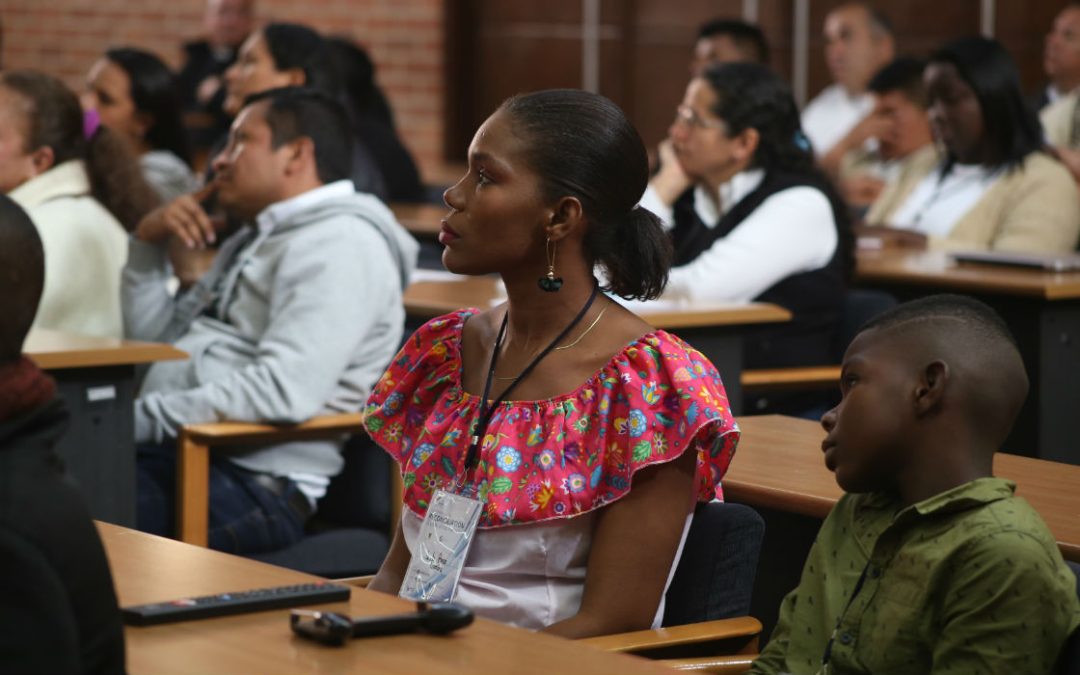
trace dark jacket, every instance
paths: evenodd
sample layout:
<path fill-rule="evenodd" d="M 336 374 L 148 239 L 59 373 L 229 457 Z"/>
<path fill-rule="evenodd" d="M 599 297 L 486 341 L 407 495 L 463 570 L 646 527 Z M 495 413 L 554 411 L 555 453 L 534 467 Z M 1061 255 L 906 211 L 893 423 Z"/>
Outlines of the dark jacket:
<path fill-rule="evenodd" d="M 125 669 L 124 639 L 116 595 L 103 546 L 81 494 L 66 478 L 53 447 L 68 427 L 68 414 L 62 401 L 57 399 L 25 415 L 0 422 L 0 671 L 7 673 L 122 673 Z"/>
<path fill-rule="evenodd" d="M 820 185 L 812 178 L 770 171 L 755 190 L 738 202 L 711 228 L 701 221 L 693 207 L 693 187 L 682 194 L 673 206 L 674 227 L 675 265 L 687 264 L 733 230 L 769 197 L 788 188 L 806 186 L 821 190 L 829 198 L 838 232 L 836 252 L 824 267 L 786 277 L 752 300 L 780 305 L 794 314 L 792 320 L 755 331 L 745 341 L 744 368 L 771 368 L 829 364 L 835 362 L 834 335 L 840 323 L 851 256 L 851 239 L 849 221 L 843 206 L 827 186 Z"/>

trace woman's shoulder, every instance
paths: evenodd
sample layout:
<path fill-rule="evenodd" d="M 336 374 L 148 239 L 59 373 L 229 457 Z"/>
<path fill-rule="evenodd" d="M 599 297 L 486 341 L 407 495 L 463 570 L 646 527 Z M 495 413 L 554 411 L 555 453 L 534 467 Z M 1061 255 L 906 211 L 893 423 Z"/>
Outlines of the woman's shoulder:
<path fill-rule="evenodd" d="M 466 322 L 480 311 L 474 308 L 465 308 L 430 319 L 416 330 L 405 342 L 391 367 L 401 361 L 400 357 L 423 358 L 434 351 L 444 356 L 451 356 L 457 353 L 457 347 L 462 339 Z M 452 345 L 454 349 L 448 349 Z"/>
<path fill-rule="evenodd" d="M 1014 172 L 1016 182 L 1031 183 L 1036 182 L 1051 181 L 1074 188 L 1075 183 L 1065 166 L 1055 158 L 1041 150 L 1027 154 L 1020 166 L 1021 171 Z"/>

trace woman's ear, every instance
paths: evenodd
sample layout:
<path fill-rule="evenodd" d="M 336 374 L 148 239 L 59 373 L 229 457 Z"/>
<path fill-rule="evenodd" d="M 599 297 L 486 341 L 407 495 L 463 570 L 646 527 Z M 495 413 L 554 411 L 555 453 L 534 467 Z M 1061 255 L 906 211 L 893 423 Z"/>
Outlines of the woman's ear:
<path fill-rule="evenodd" d="M 584 223 L 582 206 L 580 201 L 575 197 L 566 196 L 559 199 L 550 213 L 550 222 L 546 224 L 546 235 L 553 241 L 557 241 L 569 236 L 580 229 Z"/>
<path fill-rule="evenodd" d="M 299 87 L 307 85 L 306 79 L 307 79 L 303 69 L 299 68 L 292 68 L 284 72 L 287 82 L 285 86 L 294 86 Z"/>
<path fill-rule="evenodd" d="M 153 127 L 154 123 L 154 118 L 151 114 L 143 112 L 135 112 L 134 119 L 136 130 L 140 139 L 145 139 L 149 129 Z"/>
<path fill-rule="evenodd" d="M 55 164 L 55 155 L 53 149 L 48 146 L 43 146 L 31 152 L 31 161 L 35 176 L 43 173 L 51 169 Z"/>
<path fill-rule="evenodd" d="M 760 142 L 760 135 L 757 129 L 752 127 L 748 127 L 734 137 L 732 151 L 734 158 L 739 161 L 748 163 L 752 160 Z"/>

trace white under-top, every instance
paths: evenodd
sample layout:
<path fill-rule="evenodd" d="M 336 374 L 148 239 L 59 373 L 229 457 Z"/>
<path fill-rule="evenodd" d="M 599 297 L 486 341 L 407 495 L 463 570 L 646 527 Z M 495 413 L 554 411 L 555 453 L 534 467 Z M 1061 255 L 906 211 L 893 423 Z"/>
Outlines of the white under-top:
<path fill-rule="evenodd" d="M 947 237 L 959 220 L 976 205 L 985 193 L 1002 174 L 1001 170 L 989 169 L 981 165 L 954 164 L 948 174 L 942 179 L 939 169 L 932 171 L 914 188 L 908 197 L 895 212 L 889 224 L 894 227 L 913 230 L 929 235 Z"/>
<path fill-rule="evenodd" d="M 528 524 L 478 530 L 461 575 L 454 601 L 472 609 L 478 616 L 529 629 L 540 629 L 574 616 L 580 608 L 593 532 L 599 511 L 592 511 L 572 518 Z M 411 555 L 414 551 L 423 519 L 406 507 L 402 512 L 402 530 Z M 665 584 L 665 594 L 681 555 L 693 514 L 687 514 L 679 545 Z M 664 599 L 662 594 L 652 626 L 659 627 L 664 613 Z"/>

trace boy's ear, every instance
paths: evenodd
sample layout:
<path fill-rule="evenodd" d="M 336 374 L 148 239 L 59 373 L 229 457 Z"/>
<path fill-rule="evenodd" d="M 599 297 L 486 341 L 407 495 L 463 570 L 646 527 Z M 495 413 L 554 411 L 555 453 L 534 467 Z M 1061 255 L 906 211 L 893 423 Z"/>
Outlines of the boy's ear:
<path fill-rule="evenodd" d="M 546 235 L 554 242 L 564 238 L 577 229 L 582 224 L 582 205 L 576 197 L 566 197 L 559 198 L 550 213 L 550 220 L 545 227 Z"/>
<path fill-rule="evenodd" d="M 948 365 L 942 361 L 938 360 L 928 363 L 921 371 L 914 394 L 914 400 L 916 416 L 921 417 L 937 410 L 941 404 L 950 374 Z"/>

